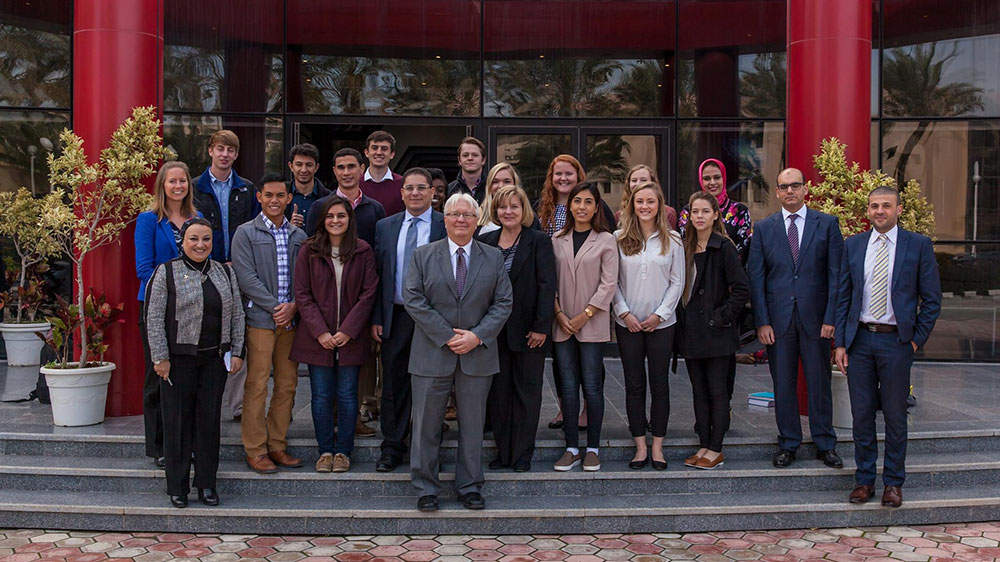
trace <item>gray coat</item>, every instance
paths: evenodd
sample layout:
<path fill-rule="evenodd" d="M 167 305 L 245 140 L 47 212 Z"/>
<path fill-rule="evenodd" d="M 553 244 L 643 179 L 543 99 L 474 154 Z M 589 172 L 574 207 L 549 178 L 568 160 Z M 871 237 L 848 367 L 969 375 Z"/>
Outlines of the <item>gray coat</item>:
<path fill-rule="evenodd" d="M 236 273 L 246 312 L 247 325 L 256 328 L 274 330 L 275 326 L 273 318 L 274 308 L 278 305 L 277 294 L 278 284 L 276 242 L 274 237 L 263 221 L 262 215 L 258 214 L 255 218 L 239 226 L 234 234 L 231 245 L 232 265 Z M 299 249 L 306 238 L 305 231 L 289 223 L 288 250 L 289 284 L 289 296 L 294 297 L 294 267 Z"/>
<path fill-rule="evenodd" d="M 473 239 L 469 259 L 469 265 L 463 297 L 457 298 L 454 274 L 449 253 L 448 237 L 417 248 L 414 252 L 404 280 L 403 297 L 407 311 L 415 323 L 409 362 L 409 372 L 417 375 L 446 377 L 452 375 L 458 363 L 465 374 L 476 376 L 490 376 L 500 371 L 496 339 L 511 312 L 512 304 L 512 289 L 499 250 Z M 461 356 L 455 354 L 445 345 L 454 335 L 453 328 L 471 330 L 483 341 L 482 345 Z"/>
<path fill-rule="evenodd" d="M 179 258 L 158 266 L 148 284 L 146 296 L 145 317 L 151 362 L 157 362 L 169 359 L 171 355 L 195 355 L 200 337 L 203 311 L 202 273 L 189 269 Z M 232 351 L 233 356 L 243 357 L 245 321 L 237 280 L 232 270 L 213 260 L 210 264 L 207 276 L 220 295 L 223 310 L 220 352 Z M 172 270 L 174 292 L 171 296 L 168 291 L 167 268 Z"/>

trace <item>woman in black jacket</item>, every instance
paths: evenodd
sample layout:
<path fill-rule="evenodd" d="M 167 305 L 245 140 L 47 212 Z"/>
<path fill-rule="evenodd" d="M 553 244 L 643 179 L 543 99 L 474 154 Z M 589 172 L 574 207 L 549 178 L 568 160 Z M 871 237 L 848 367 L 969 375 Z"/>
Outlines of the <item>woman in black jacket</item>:
<path fill-rule="evenodd" d="M 702 448 L 684 461 L 686 466 L 702 469 L 713 469 L 723 465 L 722 442 L 730 423 L 728 384 L 728 366 L 739 345 L 739 314 L 749 297 L 748 280 L 736 248 L 727 236 L 716 198 L 707 192 L 697 192 L 689 199 L 690 221 L 684 239 L 687 272 L 683 303 L 683 352 L 693 391 L 696 430 Z"/>
<path fill-rule="evenodd" d="M 542 232 L 529 228 L 535 219 L 526 194 L 520 187 L 511 185 L 499 188 L 493 197 L 491 209 L 492 218 L 501 228 L 479 236 L 482 242 L 499 248 L 504 258 L 504 264 L 512 283 L 513 305 L 511 315 L 497 339 L 501 371 L 494 377 L 488 402 L 488 418 L 491 422 L 498 453 L 497 458 L 488 464 L 491 469 L 510 467 L 519 472 L 530 471 L 542 396 L 543 374 L 546 350 L 552 327 L 556 279 L 555 264 L 551 240 Z"/>

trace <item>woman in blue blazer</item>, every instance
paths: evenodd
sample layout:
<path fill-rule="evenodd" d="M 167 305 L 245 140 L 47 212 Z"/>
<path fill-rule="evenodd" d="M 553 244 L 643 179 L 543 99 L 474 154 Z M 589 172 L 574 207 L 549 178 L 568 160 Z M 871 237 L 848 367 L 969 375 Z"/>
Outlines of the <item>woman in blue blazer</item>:
<path fill-rule="evenodd" d="M 187 165 L 178 161 L 168 161 L 162 165 L 155 180 L 153 201 L 149 210 L 139 214 L 137 218 L 134 240 L 136 263 L 136 274 L 140 281 L 138 299 L 141 309 L 145 300 L 146 285 L 157 266 L 179 256 L 180 232 L 182 226 L 189 219 L 202 216 L 194 209 L 190 175 Z M 156 465 L 162 468 L 164 464 L 163 451 L 163 431 L 160 410 L 159 379 L 151 365 L 145 326 L 140 314 L 140 329 L 143 339 L 145 363 L 145 377 L 143 393 L 143 405 L 147 456 L 152 457 Z"/>

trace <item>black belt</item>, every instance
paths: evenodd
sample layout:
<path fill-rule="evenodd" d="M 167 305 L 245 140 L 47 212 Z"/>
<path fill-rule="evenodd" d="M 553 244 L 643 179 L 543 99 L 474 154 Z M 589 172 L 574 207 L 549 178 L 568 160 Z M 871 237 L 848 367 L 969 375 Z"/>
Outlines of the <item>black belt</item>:
<path fill-rule="evenodd" d="M 893 333 L 897 332 L 897 325 L 871 323 L 859 322 L 859 327 L 870 332 L 877 333 Z"/>

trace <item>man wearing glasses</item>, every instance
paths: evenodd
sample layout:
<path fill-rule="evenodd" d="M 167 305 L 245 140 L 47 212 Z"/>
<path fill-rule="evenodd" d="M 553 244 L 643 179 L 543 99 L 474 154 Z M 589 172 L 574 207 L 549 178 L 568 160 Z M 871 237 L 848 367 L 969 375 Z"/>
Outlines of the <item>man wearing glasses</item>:
<path fill-rule="evenodd" d="M 431 209 L 433 192 L 430 173 L 423 168 L 410 168 L 402 177 L 401 197 L 406 209 L 381 220 L 376 224 L 374 245 L 379 281 L 379 288 L 372 318 L 372 336 L 375 341 L 381 343 L 381 357 L 383 372 L 380 418 L 383 437 L 380 457 L 375 465 L 378 472 L 390 472 L 403 462 L 407 449 L 405 442 L 410 429 L 411 399 L 409 361 L 414 322 L 403 306 L 403 278 L 417 248 L 445 237 L 444 215 Z"/>
<path fill-rule="evenodd" d="M 767 346 L 775 400 L 775 413 L 779 436 L 779 449 L 772 458 L 774 466 L 784 468 L 793 462 L 802 439 L 796 392 L 798 368 L 800 361 L 807 384 L 810 433 L 816 447 L 816 457 L 829 467 L 842 468 L 844 464 L 835 451 L 836 438 L 832 424 L 832 412 L 830 359 L 836 312 L 835 307 L 843 242 L 837 219 L 804 205 L 808 190 L 801 170 L 789 167 L 777 175 L 777 196 L 782 209 L 755 225 L 747 266 L 750 279 L 752 304 L 759 342 Z"/>

